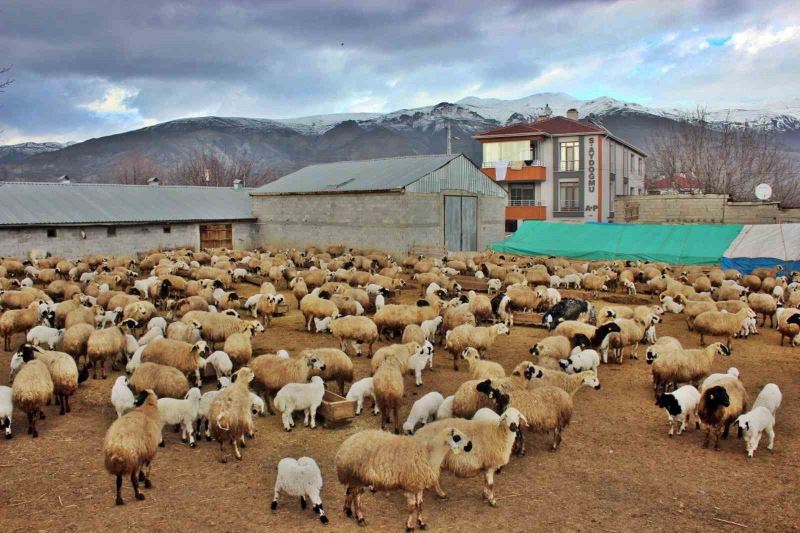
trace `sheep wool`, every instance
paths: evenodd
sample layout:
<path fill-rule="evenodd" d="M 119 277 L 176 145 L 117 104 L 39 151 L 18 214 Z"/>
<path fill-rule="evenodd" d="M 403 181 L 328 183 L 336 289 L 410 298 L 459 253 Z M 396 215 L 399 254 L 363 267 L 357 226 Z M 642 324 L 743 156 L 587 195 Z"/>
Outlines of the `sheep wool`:
<path fill-rule="evenodd" d="M 698 408 L 699 419 L 706 426 L 706 436 L 702 447 L 709 447 L 713 433 L 715 449 L 719 449 L 720 436 L 727 438 L 730 426 L 747 408 L 748 403 L 747 392 L 739 379 L 733 376 L 721 378 L 701 390 L 701 396 Z"/>
<path fill-rule="evenodd" d="M 212 436 L 220 443 L 220 462 L 227 463 L 227 455 L 225 451 L 225 442 L 229 442 L 233 447 L 235 459 L 242 460 L 239 444 L 243 440 L 245 435 L 253 432 L 253 425 L 249 387 L 254 378 L 253 371 L 247 367 L 243 367 L 234 374 L 231 385 L 221 391 L 213 400 L 209 412 L 210 428 Z"/>
<path fill-rule="evenodd" d="M 160 397 L 182 398 L 189 391 L 189 384 L 185 375 L 179 370 L 173 367 L 150 362 L 146 362 L 138 366 L 133 372 L 129 378 L 128 382 L 130 386 L 135 392 L 139 392 L 151 389 Z"/>
<path fill-rule="evenodd" d="M 310 383 L 289 383 L 279 390 L 274 399 L 275 408 L 282 413 L 282 421 L 286 432 L 291 431 L 294 426 L 293 415 L 294 410 L 302 410 L 304 414 L 304 425 L 313 429 L 316 427 L 316 412 L 322 402 L 325 391 L 323 379 L 319 376 L 312 376 Z"/>
<path fill-rule="evenodd" d="M 394 417 L 395 433 L 400 433 L 400 424 L 399 411 L 401 406 L 404 393 L 404 387 L 403 376 L 404 368 L 399 360 L 395 356 L 390 356 L 377 370 L 373 378 L 373 386 L 379 409 L 382 413 L 381 422 L 381 430 L 385 429 L 386 426 Z"/>

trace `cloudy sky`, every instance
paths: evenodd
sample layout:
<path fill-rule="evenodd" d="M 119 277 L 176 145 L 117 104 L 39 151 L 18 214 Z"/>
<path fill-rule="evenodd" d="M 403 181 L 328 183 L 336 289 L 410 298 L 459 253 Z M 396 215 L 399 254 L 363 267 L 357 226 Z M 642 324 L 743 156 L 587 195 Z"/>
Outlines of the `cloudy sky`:
<path fill-rule="evenodd" d="M 182 117 L 211 115 L 279 118 L 342 112 L 383 112 L 475 96 L 513 99 L 544 91 L 564 92 L 580 98 L 607 96 L 653 106 L 690 108 L 700 104 L 710 108 L 759 106 L 766 102 L 797 101 L 800 81 L 800 15 L 796 1 L 712 1 L 650 0 L 619 2 L 469 0 L 416 2 L 401 0 L 345 1 L 225 1 L 4 0 L 0 5 L 0 64 L 14 67 L 8 75 L 16 81 L 0 96 L 0 144 L 28 141 L 78 141 Z"/>

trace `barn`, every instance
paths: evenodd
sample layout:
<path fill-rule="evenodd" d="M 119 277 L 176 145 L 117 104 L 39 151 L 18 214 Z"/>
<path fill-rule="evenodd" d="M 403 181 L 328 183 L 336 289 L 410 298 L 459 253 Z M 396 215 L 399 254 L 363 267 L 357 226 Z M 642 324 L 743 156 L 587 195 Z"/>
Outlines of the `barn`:
<path fill-rule="evenodd" d="M 10 182 L 0 183 L 0 249 L 5 256 L 26 256 L 30 249 L 44 249 L 54 255 L 77 257 L 89 254 L 107 254 L 122 255 L 155 248 L 198 247 L 226 247 L 247 248 L 253 246 L 252 233 L 254 219 L 250 207 L 249 191 L 238 186 L 229 188 L 185 186 L 162 186 L 155 182 L 149 185 L 87 184 L 64 181 L 58 183 Z"/>
<path fill-rule="evenodd" d="M 297 247 L 313 246 L 324 247 L 333 244 L 385 250 L 394 253 L 441 253 L 445 251 L 478 251 L 503 238 L 506 193 L 463 154 L 409 156 L 311 165 L 252 191 L 252 211 L 257 220 L 257 242 Z"/>

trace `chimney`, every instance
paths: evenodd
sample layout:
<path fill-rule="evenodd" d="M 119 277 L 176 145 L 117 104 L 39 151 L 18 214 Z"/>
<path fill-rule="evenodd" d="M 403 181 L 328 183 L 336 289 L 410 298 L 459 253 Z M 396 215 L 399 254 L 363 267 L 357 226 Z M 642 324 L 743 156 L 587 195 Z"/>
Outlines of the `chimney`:
<path fill-rule="evenodd" d="M 237 179 L 233 181 L 233 189 L 235 190 L 239 190 L 242 188 L 243 184 L 243 180 L 239 179 Z"/>
<path fill-rule="evenodd" d="M 158 177 L 152 177 L 147 180 L 148 187 L 149 186 L 158 186 L 160 185 L 160 181 Z"/>
<path fill-rule="evenodd" d="M 62 175 L 64 176 L 60 176 L 57 180 L 58 183 L 65 184 L 69 184 L 72 182 L 71 181 L 68 175 Z"/>
<path fill-rule="evenodd" d="M 566 117 L 572 120 L 576 120 L 576 122 L 579 118 L 579 115 L 577 109 L 573 108 L 570 109 L 566 111 Z"/>

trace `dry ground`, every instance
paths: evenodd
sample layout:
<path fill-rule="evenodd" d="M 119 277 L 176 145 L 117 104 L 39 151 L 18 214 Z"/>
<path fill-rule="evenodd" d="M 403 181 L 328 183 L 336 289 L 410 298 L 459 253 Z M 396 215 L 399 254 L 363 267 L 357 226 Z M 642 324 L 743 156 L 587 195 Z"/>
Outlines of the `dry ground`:
<path fill-rule="evenodd" d="M 748 531 L 794 531 L 800 523 L 798 487 L 800 455 L 799 350 L 779 346 L 776 331 L 762 328 L 759 336 L 735 343 L 730 361 L 715 360 L 715 372 L 736 365 L 752 399 L 766 382 L 777 382 L 785 396 L 778 418 L 775 451 L 760 448 L 754 459 L 745 459 L 743 443 L 734 439 L 723 441 L 721 452 L 701 449 L 702 434 L 693 430 L 671 440 L 667 435 L 666 414 L 653 405 L 649 368 L 642 359 L 600 368 L 602 391 L 582 390 L 576 396 L 576 411 L 559 452 L 549 453 L 544 437 L 530 438 L 526 457 L 514 458 L 495 483 L 499 508 L 489 508 L 481 499 L 482 477 L 460 480 L 444 473 L 443 485 L 450 499 L 438 502 L 433 492 L 426 493 L 425 508 L 428 523 L 433 531 L 472 531 L 480 529 L 511 531 L 606 531 L 743 530 L 714 518 L 748 525 Z M 128 482 L 124 487 L 125 507 L 114 506 L 114 479 L 104 471 L 101 449 L 104 432 L 116 416 L 108 399 L 116 373 L 105 380 L 91 380 L 82 386 L 72 403 L 73 413 L 60 418 L 54 407 L 47 408 L 48 418 L 38 424 L 40 436 L 36 441 L 27 436 L 24 415 L 15 416 L 13 441 L 0 441 L 0 531 L 100 531 L 109 529 L 163 531 L 210 530 L 235 531 L 320 530 L 312 511 L 301 512 L 297 501 L 285 497 L 277 514 L 269 511 L 276 464 L 281 457 L 310 455 L 320 464 L 325 482 L 323 499 L 331 521 L 328 531 L 352 531 L 358 528 L 341 513 L 344 491 L 336 479 L 333 458 L 340 443 L 355 431 L 378 427 L 379 419 L 366 412 L 346 428 L 335 430 L 298 428 L 289 435 L 281 430 L 278 416 L 257 419 L 257 439 L 248 442 L 243 461 L 219 464 L 216 445 L 202 441 L 195 450 L 181 443 L 178 434 L 166 431 L 167 448 L 159 450 L 153 472 L 154 487 L 143 502 L 134 501 Z M 294 309 L 255 340 L 256 354 L 286 348 L 293 353 L 303 348 L 336 345 L 331 337 L 305 333 L 299 313 Z M 434 371 L 423 374 L 425 385 L 415 389 L 412 377 L 407 378 L 405 415 L 414 399 L 432 389 L 450 395 L 466 377 L 465 367 L 456 375 L 447 354 L 437 348 Z M 405 516 L 401 493 L 366 495 L 365 506 L 369 530 L 402 530 Z M 528 347 L 546 331 L 517 326 L 508 337 L 500 338 L 490 354 L 508 370 L 528 356 Z M 681 316 L 670 315 L 659 328 L 659 334 L 677 336 L 688 346 L 699 346 L 697 335 L 688 332 Z M 0 383 L 7 383 L 9 354 L 0 351 Z M 369 360 L 357 359 L 357 379 L 368 374 Z M 413 301 L 416 291 L 404 291 L 402 301 Z M 256 289 L 250 285 L 242 291 L 251 294 Z"/>

